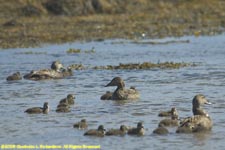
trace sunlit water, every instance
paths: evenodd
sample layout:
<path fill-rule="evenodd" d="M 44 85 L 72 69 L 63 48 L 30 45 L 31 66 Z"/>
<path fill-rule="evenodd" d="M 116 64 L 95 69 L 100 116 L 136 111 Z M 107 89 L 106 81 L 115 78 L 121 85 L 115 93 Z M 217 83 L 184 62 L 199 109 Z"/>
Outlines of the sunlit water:
<path fill-rule="evenodd" d="M 59 45 L 47 45 L 40 48 L 17 49 L 3 50 L 0 51 L 0 68 L 1 72 L 0 77 L 0 115 L 0 144 L 5 144 L 38 145 L 42 144 L 51 145 L 63 145 L 67 144 L 76 145 L 101 145 L 101 149 L 186 149 L 201 149 L 208 150 L 212 149 L 217 150 L 224 148 L 225 129 L 225 121 L 224 117 L 225 107 L 225 47 L 225 35 L 220 35 L 211 37 L 186 37 L 175 40 L 190 40 L 190 43 L 174 43 L 163 45 L 135 44 L 130 41 L 116 40 L 109 40 L 100 42 L 75 43 Z M 11 74 L 18 71 L 23 75 L 33 70 L 37 70 L 43 68 L 50 68 L 51 62 L 59 59 L 66 66 L 77 63 L 81 63 L 86 66 L 118 65 L 120 63 L 135 63 L 152 62 L 156 63 L 169 61 L 178 62 L 195 63 L 199 66 L 176 69 L 124 70 L 87 70 L 75 71 L 73 76 L 65 79 L 42 81 L 36 81 L 22 80 L 14 82 L 7 82 L 6 77 Z M 176 128 L 169 128 L 170 134 L 165 136 L 152 135 L 152 131 L 156 128 L 158 123 L 162 119 L 156 115 L 162 110 L 167 110 L 175 106 L 178 110 L 180 117 L 192 116 L 192 98 L 199 93 L 203 94 L 214 104 L 205 108 L 213 120 L 213 128 L 211 132 L 206 134 L 175 134 Z M 136 126 L 137 122 L 142 121 L 146 130 L 146 134 L 142 137 L 131 136 L 127 135 L 123 137 L 108 137 L 100 138 L 83 136 L 84 130 L 78 130 L 73 128 L 73 123 L 81 120 L 82 118 L 86 118 L 90 128 L 97 128 L 98 125 L 103 124 L 106 129 L 117 128 L 122 124 L 132 126 Z M 114 87 L 104 87 L 114 76 L 119 76 L 124 79 L 127 87 L 134 86 L 140 91 L 141 97 L 138 101 L 128 101 L 124 103 L 118 103 L 114 101 L 101 101 L 100 96 L 108 90 L 113 91 Z M 76 103 L 71 109 L 71 113 L 56 113 L 55 110 L 59 100 L 71 93 L 76 95 Z M 49 102 L 51 110 L 48 115 L 31 115 L 24 113 L 27 108 L 37 106 L 42 106 L 45 101 Z M 78 48 L 82 50 L 86 50 L 95 49 L 95 53 L 90 53 L 68 54 L 65 52 L 70 48 Z M 38 54 L 24 54 L 29 51 L 38 52 Z M 167 38 L 160 41 L 169 40 L 174 40 Z"/>

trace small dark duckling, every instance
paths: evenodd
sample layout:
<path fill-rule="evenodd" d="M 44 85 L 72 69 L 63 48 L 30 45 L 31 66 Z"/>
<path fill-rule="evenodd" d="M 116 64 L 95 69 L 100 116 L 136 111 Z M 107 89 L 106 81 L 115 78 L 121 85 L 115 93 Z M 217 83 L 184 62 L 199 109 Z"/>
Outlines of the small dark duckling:
<path fill-rule="evenodd" d="M 101 125 L 97 128 L 99 129 L 91 129 L 84 133 L 84 136 L 92 136 L 103 137 L 105 135 L 105 131 L 107 130 L 105 130 L 103 125 Z"/>
<path fill-rule="evenodd" d="M 86 119 L 82 119 L 81 121 L 74 124 L 73 126 L 74 128 L 83 129 L 87 129 L 88 126 L 87 123 Z"/>
<path fill-rule="evenodd" d="M 100 99 L 103 100 L 111 100 L 112 98 L 113 93 L 109 91 L 106 92 L 106 93 L 102 95 Z"/>
<path fill-rule="evenodd" d="M 22 78 L 20 74 L 20 72 L 16 72 L 16 73 L 11 74 L 13 75 L 8 76 L 6 80 L 9 81 L 21 80 Z"/>
<path fill-rule="evenodd" d="M 173 107 L 173 109 L 172 107 L 170 111 L 163 111 L 158 114 L 158 116 L 163 117 L 167 117 L 172 116 L 173 113 L 177 113 L 175 112 L 177 111 L 175 107 Z"/>
<path fill-rule="evenodd" d="M 42 109 L 42 107 L 35 107 L 27 109 L 25 112 L 31 114 L 37 114 L 42 113 L 46 114 L 50 111 L 49 110 L 48 102 L 45 102 Z"/>
<path fill-rule="evenodd" d="M 137 127 L 138 128 L 134 128 L 128 129 L 128 132 L 126 132 L 130 135 L 137 135 L 141 136 L 144 135 L 145 132 L 144 127 L 142 123 L 143 122 L 138 122 Z"/>
<path fill-rule="evenodd" d="M 109 136 L 113 135 L 117 135 L 124 136 L 127 132 L 127 127 L 125 125 L 121 125 L 120 128 L 121 129 L 111 129 L 108 131 L 107 131 L 105 135 Z"/>
<path fill-rule="evenodd" d="M 168 129 L 163 126 L 160 126 L 154 130 L 153 131 L 154 134 L 163 135 L 168 134 L 169 133 Z"/>
<path fill-rule="evenodd" d="M 59 101 L 61 102 L 58 103 L 69 103 L 67 104 L 72 105 L 76 102 L 74 102 L 75 96 L 71 94 L 68 94 L 67 97 Z"/>
<path fill-rule="evenodd" d="M 167 118 L 160 121 L 159 126 L 178 126 L 179 124 L 178 115 L 177 111 L 173 111 L 172 114 L 171 119 Z"/>
<path fill-rule="evenodd" d="M 70 112 L 70 108 L 67 104 L 63 103 L 61 105 L 60 103 L 57 107 L 56 112 L 59 113 L 65 113 Z"/>

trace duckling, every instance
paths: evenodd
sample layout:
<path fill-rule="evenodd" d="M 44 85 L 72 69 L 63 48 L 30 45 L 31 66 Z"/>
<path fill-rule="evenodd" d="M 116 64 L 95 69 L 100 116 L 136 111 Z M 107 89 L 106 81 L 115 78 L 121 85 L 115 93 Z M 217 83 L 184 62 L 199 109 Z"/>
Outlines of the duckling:
<path fill-rule="evenodd" d="M 75 102 L 74 103 L 75 96 L 71 94 L 68 94 L 67 97 L 59 101 L 61 102 L 58 103 L 66 103 L 70 105 L 74 104 Z"/>
<path fill-rule="evenodd" d="M 199 109 L 201 105 L 206 104 L 211 104 L 211 103 L 207 101 L 204 95 L 200 94 L 199 94 L 195 96 L 192 101 L 193 107 L 192 109 L 194 116 L 185 118 L 181 121 L 180 125 L 177 129 L 176 132 L 179 133 L 186 133 L 199 132 L 203 132 L 210 131 L 212 129 L 212 125 L 213 125 L 212 121 L 208 114 L 204 111 L 204 113 L 202 113 L 198 114 L 198 110 L 197 112 L 196 109 Z"/>
<path fill-rule="evenodd" d="M 138 91 L 133 87 L 129 89 L 125 89 L 125 84 L 121 77 L 116 77 L 114 78 L 113 78 L 111 82 L 106 85 L 105 87 L 112 86 L 117 86 L 117 88 L 113 93 L 111 99 L 112 100 L 130 100 L 139 99 L 140 95 Z"/>
<path fill-rule="evenodd" d="M 128 129 L 128 132 L 126 132 L 130 135 L 137 135 L 141 136 L 144 135 L 145 132 L 144 127 L 142 123 L 143 122 L 138 122 L 137 127 L 138 128 L 134 128 Z"/>
<path fill-rule="evenodd" d="M 20 72 L 17 72 L 13 74 L 9 76 L 8 76 L 6 80 L 9 81 L 21 80 L 22 78 L 20 74 Z"/>
<path fill-rule="evenodd" d="M 81 121 L 74 124 L 73 127 L 75 128 L 82 129 L 86 129 L 88 127 L 86 119 L 82 119 Z"/>
<path fill-rule="evenodd" d="M 105 135 L 105 131 L 107 130 L 105 130 L 103 125 L 101 125 L 97 128 L 99 129 L 91 129 L 84 133 L 84 136 L 92 136 L 103 137 Z"/>
<path fill-rule="evenodd" d="M 177 111 L 175 107 L 173 107 L 173 109 L 172 107 L 170 111 L 163 111 L 158 114 L 158 116 L 163 117 L 173 116 L 171 115 Z"/>
<path fill-rule="evenodd" d="M 109 136 L 113 135 L 117 135 L 124 136 L 127 132 L 127 127 L 125 125 L 121 125 L 120 128 L 121 129 L 111 129 L 108 131 L 107 131 L 105 135 Z"/>
<path fill-rule="evenodd" d="M 154 134 L 163 135 L 168 134 L 169 133 L 168 129 L 163 126 L 160 125 L 159 127 L 154 130 L 153 131 Z"/>
<path fill-rule="evenodd" d="M 49 110 L 48 102 L 45 102 L 42 109 L 42 107 L 35 107 L 27 109 L 25 112 L 31 114 L 35 114 L 42 113 L 46 114 L 50 111 Z"/>
<path fill-rule="evenodd" d="M 179 124 L 178 115 L 177 111 L 173 111 L 172 114 L 171 119 L 167 118 L 160 121 L 159 126 L 178 126 Z"/>
<path fill-rule="evenodd" d="M 70 108 L 68 104 L 64 103 L 62 103 L 58 105 L 56 111 L 58 113 L 66 113 L 70 112 Z"/>

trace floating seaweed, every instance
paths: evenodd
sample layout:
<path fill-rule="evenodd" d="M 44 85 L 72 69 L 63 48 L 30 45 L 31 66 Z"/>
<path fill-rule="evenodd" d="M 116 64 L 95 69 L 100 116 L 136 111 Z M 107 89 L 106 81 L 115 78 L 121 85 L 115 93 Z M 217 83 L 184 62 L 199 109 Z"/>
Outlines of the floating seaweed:
<path fill-rule="evenodd" d="M 196 64 L 192 63 L 186 63 L 182 62 L 182 63 L 169 62 L 157 63 L 146 62 L 142 63 L 130 63 L 126 64 L 120 63 L 119 65 L 115 66 L 110 65 L 104 66 L 96 66 L 91 69 L 103 69 L 108 70 L 125 69 L 129 70 L 136 69 L 150 69 L 154 68 L 167 69 L 178 69 L 184 67 L 192 66 L 196 66 Z"/>
<path fill-rule="evenodd" d="M 86 68 L 81 64 L 72 64 L 68 67 L 71 68 L 73 70 L 85 70 Z"/>
<path fill-rule="evenodd" d="M 83 50 L 83 51 L 80 49 L 75 49 L 71 48 L 65 52 L 69 53 L 67 54 L 79 53 L 83 53 L 81 52 L 86 53 L 95 53 L 95 51 L 93 47 L 91 50 Z"/>

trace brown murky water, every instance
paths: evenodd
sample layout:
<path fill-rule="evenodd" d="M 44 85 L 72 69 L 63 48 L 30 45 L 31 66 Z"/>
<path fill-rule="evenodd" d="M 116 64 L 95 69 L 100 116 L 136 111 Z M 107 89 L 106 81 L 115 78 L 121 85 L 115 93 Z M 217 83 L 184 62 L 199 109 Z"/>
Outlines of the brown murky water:
<path fill-rule="evenodd" d="M 225 85 L 225 35 L 210 37 L 184 37 L 176 40 L 190 40 L 190 43 L 171 43 L 163 45 L 140 44 L 136 44 L 129 41 L 118 40 L 98 42 L 79 43 L 75 43 L 60 45 L 47 45 L 40 48 L 18 49 L 4 50 L 0 51 L 0 67 L 1 71 L 0 78 L 0 111 L 1 115 L 0 128 L 0 144 L 51 145 L 63 145 L 67 144 L 76 145 L 101 145 L 101 149 L 181 149 L 185 148 L 194 149 L 211 149 L 218 150 L 224 148 L 225 126 L 224 111 L 225 113 L 225 95 L 224 91 Z M 81 63 L 87 66 L 118 65 L 120 63 L 131 63 L 154 62 L 154 63 L 167 61 L 196 63 L 199 66 L 176 69 L 124 70 L 85 70 L 75 71 L 73 76 L 65 79 L 44 81 L 34 81 L 22 80 L 14 82 L 7 82 L 6 77 L 14 72 L 19 71 L 23 74 L 27 73 L 34 69 L 49 68 L 52 61 L 59 60 L 66 66 L 76 63 Z M 170 134 L 163 136 L 157 136 L 152 134 L 161 118 L 157 116 L 158 112 L 162 110 L 167 110 L 175 106 L 178 110 L 180 116 L 184 117 L 192 115 L 191 106 L 192 98 L 199 93 L 204 94 L 213 105 L 205 108 L 212 118 L 214 123 L 212 131 L 206 134 L 175 134 L 176 128 L 169 128 Z M 141 137 L 132 136 L 95 138 L 83 136 L 84 130 L 73 129 L 73 123 L 81 120 L 81 118 L 86 118 L 89 123 L 89 128 L 97 128 L 98 125 L 103 124 L 106 129 L 117 128 L 122 124 L 132 126 L 136 126 L 137 121 L 143 121 L 146 131 L 145 136 Z M 103 87 L 115 76 L 119 76 L 123 78 L 127 86 L 135 86 L 140 92 L 141 96 L 140 100 L 123 103 L 119 103 L 112 101 L 101 101 L 100 96 L 108 90 L 114 90 L 114 88 Z M 70 113 L 59 114 L 55 112 L 56 107 L 60 99 L 64 98 L 68 93 L 75 94 L 76 98 L 76 103 L 71 109 Z M 44 101 L 49 101 L 51 112 L 47 115 L 30 115 L 23 113 L 27 108 L 35 106 L 42 106 Z M 80 48 L 81 50 L 92 49 L 93 46 L 96 53 L 91 53 L 67 54 L 66 51 L 70 48 Z M 158 41 L 174 40 L 169 38 Z M 29 51 L 36 52 L 29 54 L 24 53 Z"/>

